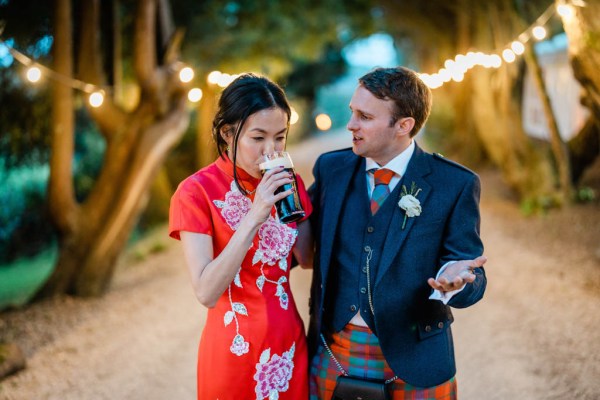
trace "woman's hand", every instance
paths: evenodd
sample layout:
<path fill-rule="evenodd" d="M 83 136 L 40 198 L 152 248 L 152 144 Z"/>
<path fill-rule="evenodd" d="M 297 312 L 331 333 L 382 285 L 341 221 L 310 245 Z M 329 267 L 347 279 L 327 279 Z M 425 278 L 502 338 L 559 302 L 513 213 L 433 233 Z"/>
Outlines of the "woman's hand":
<path fill-rule="evenodd" d="M 270 169 L 265 173 L 256 189 L 253 204 L 247 216 L 260 224 L 264 223 L 268 218 L 273 207 L 276 202 L 284 198 L 292 193 L 292 189 L 276 194 L 275 191 L 283 185 L 293 182 L 293 180 L 290 173 L 285 171 L 283 166 Z"/>

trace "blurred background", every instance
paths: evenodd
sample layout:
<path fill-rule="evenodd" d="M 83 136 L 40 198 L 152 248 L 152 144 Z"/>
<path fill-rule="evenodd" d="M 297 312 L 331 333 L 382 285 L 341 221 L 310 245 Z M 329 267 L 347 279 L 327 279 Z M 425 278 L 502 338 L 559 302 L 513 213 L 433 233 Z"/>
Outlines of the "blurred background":
<path fill-rule="evenodd" d="M 432 115 L 417 140 L 427 150 L 444 154 L 481 174 L 484 184 L 484 208 L 503 228 L 504 236 L 530 249 L 532 236 L 542 242 L 539 252 L 550 254 L 557 263 L 569 254 L 585 265 L 577 274 L 586 293 L 584 304 L 597 307 L 600 264 L 600 200 L 600 74 L 600 2 L 594 0 L 389 1 L 385 0 L 229 0 L 104 0 L 77 1 L 0 0 L 0 351 L 19 352 L 29 359 L 59 336 L 60 329 L 44 338 L 42 326 L 56 315 L 45 306 L 72 311 L 73 301 L 85 308 L 128 287 L 143 286 L 147 275 L 118 275 L 132 265 L 142 265 L 159 275 L 155 260 L 184 269 L 165 237 L 169 200 L 179 181 L 216 158 L 210 130 L 219 93 L 238 74 L 249 71 L 268 76 L 283 86 L 294 110 L 287 142 L 307 183 L 313 161 L 322 151 L 351 145 L 345 128 L 349 115 L 348 103 L 359 77 L 375 67 L 403 65 L 416 70 L 435 95 Z M 592 398 L 600 395 L 597 385 L 586 386 L 579 397 L 569 397 L 560 390 L 551 395 L 525 398 Z M 304 297 L 309 276 L 302 277 L 297 292 Z M 585 326 L 598 328 L 597 317 L 586 315 Z M 25 329 L 18 325 L 27 320 L 42 324 Z M 596 365 L 600 355 L 594 350 L 587 362 Z M 514 243 L 498 252 L 503 256 Z"/>

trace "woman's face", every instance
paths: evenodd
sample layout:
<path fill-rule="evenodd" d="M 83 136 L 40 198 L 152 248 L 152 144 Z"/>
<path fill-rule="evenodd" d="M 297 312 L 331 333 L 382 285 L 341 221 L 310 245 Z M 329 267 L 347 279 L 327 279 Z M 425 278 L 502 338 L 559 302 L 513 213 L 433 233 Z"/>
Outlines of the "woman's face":
<path fill-rule="evenodd" d="M 259 165 L 261 161 L 261 156 L 276 151 L 285 151 L 286 135 L 288 128 L 288 116 L 281 108 L 275 107 L 256 112 L 248 117 L 240 134 L 237 147 L 237 157 L 236 161 L 237 165 L 254 177 L 261 178 L 261 173 L 259 169 Z M 230 130 L 231 134 L 225 136 L 225 140 L 229 146 L 229 157 L 233 161 L 233 136 L 234 128 Z"/>

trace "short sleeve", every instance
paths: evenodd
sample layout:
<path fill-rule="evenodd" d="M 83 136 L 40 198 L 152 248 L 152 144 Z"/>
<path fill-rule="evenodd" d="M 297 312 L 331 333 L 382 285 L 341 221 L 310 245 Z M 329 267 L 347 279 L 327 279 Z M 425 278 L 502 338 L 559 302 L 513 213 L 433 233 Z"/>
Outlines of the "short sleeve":
<path fill-rule="evenodd" d="M 180 232 L 185 231 L 213 235 L 213 225 L 211 216 L 210 201 L 206 192 L 198 181 L 192 176 L 183 181 L 179 186 L 171 198 L 169 214 L 169 236 L 176 239 L 180 240 Z"/>
<path fill-rule="evenodd" d="M 296 177 L 297 181 L 299 198 L 305 212 L 305 215 L 299 222 L 303 221 L 309 218 L 312 213 L 313 209 L 312 204 L 304 183 L 300 176 L 297 173 Z"/>

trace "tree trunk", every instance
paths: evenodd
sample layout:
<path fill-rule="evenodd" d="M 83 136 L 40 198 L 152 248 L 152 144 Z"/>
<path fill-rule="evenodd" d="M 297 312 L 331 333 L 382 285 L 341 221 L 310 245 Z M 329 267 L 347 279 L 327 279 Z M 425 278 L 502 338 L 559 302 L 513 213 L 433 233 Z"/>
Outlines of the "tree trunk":
<path fill-rule="evenodd" d="M 593 164 L 595 160 L 600 154 L 600 121 L 592 116 L 590 116 L 578 134 L 568 142 L 571 164 L 572 182 L 576 185 L 583 175 L 587 167 Z"/>
<path fill-rule="evenodd" d="M 197 167 L 201 168 L 213 162 L 217 155 L 214 141 L 212 137 L 212 121 L 217 107 L 218 89 L 212 84 L 209 83 L 203 87 L 203 98 L 198 107 L 198 112 L 196 138 L 196 151 Z"/>
<path fill-rule="evenodd" d="M 130 114 L 119 108 L 109 96 L 105 97 L 102 107 L 89 110 L 105 138 L 107 143 L 103 166 L 91 192 L 82 204 L 64 208 L 72 211 L 67 219 L 61 207 L 53 207 L 61 236 L 58 262 L 51 277 L 38 294 L 38 298 L 64 293 L 85 296 L 96 296 L 104 293 L 110 284 L 118 257 L 124 248 L 129 235 L 145 206 L 150 186 L 168 153 L 181 138 L 189 122 L 185 93 L 177 78 L 178 71 L 171 62 L 158 66 L 155 45 L 156 2 L 152 0 L 139 0 L 134 44 L 138 81 L 142 89 L 142 96 L 137 107 Z M 86 23 L 82 24 L 82 44 L 79 58 L 82 80 L 100 84 L 103 80 L 98 24 L 99 0 L 91 0 L 83 3 Z M 57 25 L 56 49 L 63 48 L 67 38 L 58 34 L 70 27 L 70 12 L 62 10 L 70 0 L 58 0 Z M 63 151 L 63 157 L 59 161 L 70 166 L 72 162 L 72 127 L 70 141 L 62 135 L 53 146 L 71 147 L 71 153 Z M 61 204 L 67 204 L 70 197 L 57 191 L 58 185 L 64 185 L 65 171 L 61 170 L 63 181 L 52 180 L 50 191 Z M 60 118 L 73 117 L 73 102 L 56 109 L 62 111 Z M 165 53 L 174 54 L 175 49 L 167 49 Z M 70 168 L 67 182 L 72 182 Z M 65 88 L 59 88 L 61 94 Z"/>
<path fill-rule="evenodd" d="M 579 3 L 574 2 L 570 6 L 574 14 L 562 18 L 564 27 L 569 43 L 569 55 L 575 78 L 579 81 L 582 87 L 582 104 L 590 110 L 590 115 L 588 120 L 578 136 L 572 139 L 570 145 L 573 168 L 573 181 L 576 183 L 587 167 L 591 165 L 600 154 L 598 131 L 600 126 L 600 73 L 600 28 L 600 1 L 586 1 L 583 7 L 572 5 Z M 557 1 L 557 5 L 563 2 Z"/>
<path fill-rule="evenodd" d="M 571 171 L 568 150 L 566 144 L 561 138 L 557 123 L 543 77 L 543 74 L 532 44 L 526 45 L 525 58 L 529 71 L 533 79 L 539 95 L 549 131 L 551 148 L 553 153 L 558 173 L 560 192 L 563 198 L 562 200 L 567 203 L 571 202 L 573 198 L 573 189 L 571 183 Z"/>

